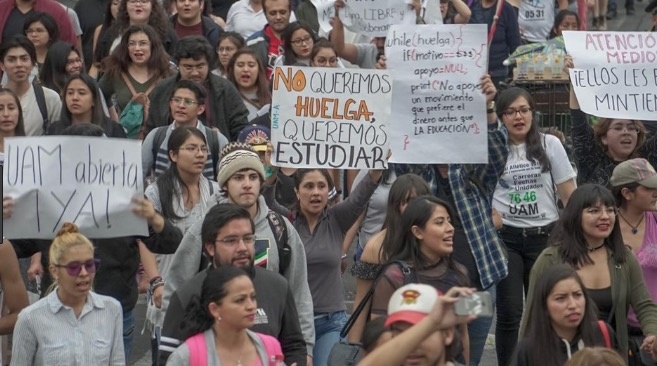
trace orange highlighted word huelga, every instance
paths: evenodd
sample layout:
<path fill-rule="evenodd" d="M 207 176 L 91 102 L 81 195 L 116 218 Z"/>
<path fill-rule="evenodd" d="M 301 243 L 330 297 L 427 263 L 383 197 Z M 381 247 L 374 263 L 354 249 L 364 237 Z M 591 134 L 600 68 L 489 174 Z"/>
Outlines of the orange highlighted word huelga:
<path fill-rule="evenodd" d="M 344 101 L 337 98 L 319 98 L 298 96 L 295 106 L 296 110 L 296 115 L 302 117 L 308 117 L 335 120 L 360 120 L 363 118 L 368 122 L 372 122 L 371 119 L 374 113 L 369 111 L 367 104 L 364 100 L 357 101 L 351 98 Z"/>

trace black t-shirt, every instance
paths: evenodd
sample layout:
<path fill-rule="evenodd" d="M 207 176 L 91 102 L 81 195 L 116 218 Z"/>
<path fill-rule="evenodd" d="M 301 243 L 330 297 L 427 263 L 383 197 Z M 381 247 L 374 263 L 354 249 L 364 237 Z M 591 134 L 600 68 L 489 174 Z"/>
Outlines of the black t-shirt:
<path fill-rule="evenodd" d="M 18 8 L 14 8 L 10 13 L 6 23 L 4 27 L 3 34 L 3 42 L 12 36 L 20 34 L 24 34 L 23 32 L 24 22 L 27 16 L 33 12 L 33 9 L 26 13 L 22 13 Z"/>
<path fill-rule="evenodd" d="M 74 9 L 79 19 L 81 28 L 83 33 L 81 37 L 85 66 L 87 70 L 92 66 L 93 54 L 93 37 L 96 27 L 102 24 L 104 20 L 107 4 L 111 0 L 80 0 L 75 5 Z"/>

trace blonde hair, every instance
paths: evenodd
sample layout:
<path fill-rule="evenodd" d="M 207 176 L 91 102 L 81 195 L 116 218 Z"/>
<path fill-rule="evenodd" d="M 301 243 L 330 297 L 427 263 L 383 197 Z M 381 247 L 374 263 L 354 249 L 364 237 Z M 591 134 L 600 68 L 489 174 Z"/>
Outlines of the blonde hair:
<path fill-rule="evenodd" d="M 67 221 L 58 232 L 49 249 L 49 265 L 58 265 L 67 251 L 71 248 L 77 246 L 85 246 L 89 248 L 93 254 L 94 250 L 94 246 L 84 235 L 80 234 L 77 225 Z"/>
<path fill-rule="evenodd" d="M 626 364 L 622 357 L 613 349 L 600 347 L 587 347 L 575 353 L 571 359 L 564 366 L 624 366 Z"/>

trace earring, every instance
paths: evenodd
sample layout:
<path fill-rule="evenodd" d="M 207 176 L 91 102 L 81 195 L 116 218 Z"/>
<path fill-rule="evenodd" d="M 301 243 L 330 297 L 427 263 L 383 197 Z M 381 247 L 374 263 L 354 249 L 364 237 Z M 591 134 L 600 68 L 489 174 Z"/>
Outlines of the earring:
<path fill-rule="evenodd" d="M 216 319 L 217 321 L 221 321 L 222 319 L 219 315 Z"/>

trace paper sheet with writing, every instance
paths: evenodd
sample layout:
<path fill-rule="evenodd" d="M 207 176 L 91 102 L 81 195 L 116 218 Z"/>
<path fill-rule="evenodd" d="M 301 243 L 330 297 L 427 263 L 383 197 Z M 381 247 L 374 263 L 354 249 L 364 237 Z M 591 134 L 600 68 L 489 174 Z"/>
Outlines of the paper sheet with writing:
<path fill-rule="evenodd" d="M 391 116 L 390 146 L 392 151 L 391 162 L 404 163 L 487 163 L 487 126 L 485 97 L 480 90 L 480 77 L 486 73 L 487 50 L 486 43 L 486 25 L 448 25 L 392 26 L 386 40 L 387 66 L 394 78 L 393 98 Z"/>
<path fill-rule="evenodd" d="M 405 0 L 346 0 L 344 9 L 340 14 L 340 18 L 347 29 L 355 33 L 361 34 L 374 37 L 385 37 L 388 31 L 392 25 L 401 24 L 411 25 L 416 23 L 417 16 Z"/>
<path fill-rule="evenodd" d="M 53 239 L 64 222 L 74 222 L 88 238 L 106 238 L 148 234 L 147 222 L 133 214 L 131 200 L 135 196 L 143 196 L 143 187 L 140 142 L 135 140 L 69 136 L 48 136 L 9 138 L 5 140 L 5 157 L 3 177 L 5 195 L 12 197 L 15 202 L 14 213 L 10 219 L 3 220 L 5 236 L 15 239 Z"/>
<path fill-rule="evenodd" d="M 317 12 L 318 20 L 319 25 L 321 30 L 325 33 L 331 32 L 332 27 L 330 23 L 331 18 L 335 16 L 335 7 L 334 9 L 335 0 L 311 0 L 312 4 L 314 5 Z"/>
<path fill-rule="evenodd" d="M 657 32 L 598 32 L 566 31 L 564 37 L 567 53 L 573 57 L 575 68 L 570 71 L 571 81 L 581 109 L 589 114 L 601 117 L 646 120 L 655 120 L 657 115 Z"/>
<path fill-rule="evenodd" d="M 389 71 L 333 68 L 283 67 L 276 68 L 273 77 L 273 96 L 271 118 L 272 142 L 274 146 L 272 164 L 276 166 L 300 168 L 307 167 L 371 169 L 382 169 L 387 167 L 388 139 L 388 129 L 392 91 L 392 78 Z"/>

